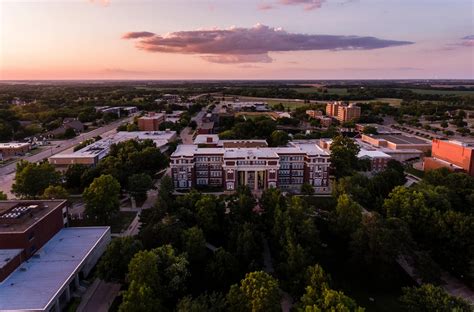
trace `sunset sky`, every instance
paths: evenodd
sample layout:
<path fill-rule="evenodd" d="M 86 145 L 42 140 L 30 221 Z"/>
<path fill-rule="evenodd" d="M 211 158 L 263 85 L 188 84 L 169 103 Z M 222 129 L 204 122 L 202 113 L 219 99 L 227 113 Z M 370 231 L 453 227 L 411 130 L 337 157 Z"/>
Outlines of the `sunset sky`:
<path fill-rule="evenodd" d="M 0 0 L 0 80 L 65 79 L 338 79 L 441 78 L 474 79 L 474 9 L 472 0 L 225 0 L 203 1 L 165 0 Z"/>

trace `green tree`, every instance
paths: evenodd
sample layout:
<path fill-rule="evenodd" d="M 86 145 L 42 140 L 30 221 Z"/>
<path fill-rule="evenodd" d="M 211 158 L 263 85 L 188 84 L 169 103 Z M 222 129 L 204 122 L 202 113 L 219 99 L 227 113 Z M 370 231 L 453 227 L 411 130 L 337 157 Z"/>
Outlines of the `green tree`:
<path fill-rule="evenodd" d="M 312 265 L 306 271 L 306 285 L 305 292 L 301 298 L 300 302 L 297 306 L 297 311 L 316 311 L 353 312 L 361 312 L 365 310 L 358 306 L 354 300 L 346 295 L 342 292 L 331 289 L 330 286 L 331 281 L 329 276 L 324 271 L 320 265 Z"/>
<path fill-rule="evenodd" d="M 403 290 L 403 295 L 399 298 L 405 311 L 410 312 L 430 311 L 449 312 L 455 311 L 464 312 L 469 312 L 473 310 L 473 306 L 467 302 L 460 298 L 452 296 L 445 292 L 442 288 L 429 284 L 424 284 L 419 287 L 405 287 Z"/>
<path fill-rule="evenodd" d="M 146 199 L 147 197 L 147 191 L 153 188 L 153 181 L 151 177 L 147 174 L 145 173 L 136 173 L 138 174 L 131 175 L 128 179 L 128 190 L 132 196 L 134 196 L 136 200 L 142 201 Z"/>
<path fill-rule="evenodd" d="M 226 289 L 232 284 L 238 281 L 240 276 L 239 271 L 239 263 L 236 257 L 232 253 L 228 252 L 221 247 L 216 250 L 208 263 L 207 262 L 206 271 L 209 277 L 209 281 L 218 289 Z"/>
<path fill-rule="evenodd" d="M 360 225 L 362 218 L 362 208 L 359 204 L 354 201 L 346 194 L 342 194 L 342 195 L 338 197 L 336 208 L 331 214 L 331 218 L 333 225 L 333 230 L 337 233 L 342 237 L 347 239 L 357 230 Z"/>
<path fill-rule="evenodd" d="M 301 193 L 305 195 L 313 195 L 315 191 L 312 185 L 308 183 L 303 183 L 301 187 Z"/>
<path fill-rule="evenodd" d="M 0 200 L 7 200 L 8 199 L 6 194 L 2 191 L 0 191 Z"/>
<path fill-rule="evenodd" d="M 172 180 L 170 176 L 169 175 L 165 175 L 161 178 L 160 182 L 159 193 L 159 197 L 165 201 L 168 202 L 174 190 L 174 185 Z"/>
<path fill-rule="evenodd" d="M 289 136 L 287 132 L 285 131 L 280 130 L 276 130 L 272 132 L 270 138 L 271 146 L 286 146 L 289 140 Z"/>
<path fill-rule="evenodd" d="M 337 179 L 349 175 L 357 169 L 358 165 L 358 160 L 357 156 L 360 150 L 359 146 L 350 138 L 339 135 L 334 138 L 331 144 L 330 149 L 331 153 L 330 157 L 331 165 L 334 169 L 334 173 Z"/>
<path fill-rule="evenodd" d="M 230 311 L 251 311 L 253 312 L 280 311 L 280 296 L 278 286 L 278 281 L 268 274 L 262 271 L 257 271 L 255 272 L 247 273 L 244 279 L 240 281 L 240 285 L 233 285 L 230 290 L 227 296 L 227 299 L 230 306 Z"/>
<path fill-rule="evenodd" d="M 124 292 L 122 302 L 119 307 L 119 312 L 140 312 L 157 311 L 155 312 L 163 311 L 159 300 L 155 296 L 150 286 L 146 284 L 141 284 L 135 281 L 132 281 L 127 291 Z"/>
<path fill-rule="evenodd" d="M 205 293 L 206 294 L 202 294 L 196 298 L 192 298 L 191 296 L 187 296 L 181 299 L 178 304 L 176 308 L 176 312 L 204 312 L 202 311 L 211 312 L 223 312 L 227 311 L 227 302 L 224 296 L 220 293 L 213 293 L 209 294 Z"/>
<path fill-rule="evenodd" d="M 58 185 L 60 182 L 60 173 L 56 171 L 54 167 L 47 162 L 38 163 L 32 163 L 22 160 L 16 165 L 15 179 L 12 188 L 12 192 L 17 196 L 24 198 L 37 198 L 41 196 L 46 188 L 51 185 Z"/>
<path fill-rule="evenodd" d="M 69 195 L 67 191 L 63 186 L 57 185 L 49 185 L 45 190 L 42 196 L 41 195 L 42 199 L 66 199 L 70 196 Z"/>
<path fill-rule="evenodd" d="M 201 199 L 196 202 L 196 216 L 198 223 L 203 230 L 208 234 L 216 233 L 218 231 L 219 227 L 217 208 L 216 199 L 213 195 L 204 195 Z"/>
<path fill-rule="evenodd" d="M 198 227 L 196 226 L 183 231 L 182 236 L 182 242 L 183 250 L 188 254 L 188 258 L 191 262 L 203 260 L 206 254 L 206 242 L 203 231 Z"/>
<path fill-rule="evenodd" d="M 69 166 L 64 174 L 65 182 L 65 186 L 69 189 L 80 189 L 81 187 L 81 178 L 84 172 L 87 168 L 87 166 L 80 164 L 74 164 Z"/>
<path fill-rule="evenodd" d="M 67 128 L 64 133 L 63 136 L 66 139 L 70 139 L 75 137 L 76 135 L 76 133 L 74 129 L 72 128 Z"/>
<path fill-rule="evenodd" d="M 110 175 L 101 175 L 92 182 L 90 186 L 85 189 L 83 193 L 83 197 L 85 204 L 85 214 L 89 219 L 94 220 L 100 224 L 108 224 L 112 215 L 119 211 L 119 201 L 120 185 L 116 179 Z"/>
<path fill-rule="evenodd" d="M 97 267 L 97 272 L 100 278 L 106 281 L 123 281 L 127 272 L 128 265 L 135 254 L 143 248 L 141 242 L 131 237 L 120 237 L 112 240 L 112 241 L 108 246 Z"/>

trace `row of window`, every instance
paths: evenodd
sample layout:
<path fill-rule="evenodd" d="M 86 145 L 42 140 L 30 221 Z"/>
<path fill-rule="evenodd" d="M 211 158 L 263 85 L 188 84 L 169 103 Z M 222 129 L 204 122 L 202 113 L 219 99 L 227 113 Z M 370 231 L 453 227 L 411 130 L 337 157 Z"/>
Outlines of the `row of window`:
<path fill-rule="evenodd" d="M 245 160 L 239 160 L 241 161 L 237 161 L 237 165 L 259 165 L 263 166 L 266 165 L 266 161 L 260 160 L 255 160 L 251 161 Z"/>
<path fill-rule="evenodd" d="M 221 162 L 223 161 L 222 157 L 215 157 L 217 156 L 209 157 L 204 157 L 198 156 L 200 157 L 195 157 L 196 162 Z"/>

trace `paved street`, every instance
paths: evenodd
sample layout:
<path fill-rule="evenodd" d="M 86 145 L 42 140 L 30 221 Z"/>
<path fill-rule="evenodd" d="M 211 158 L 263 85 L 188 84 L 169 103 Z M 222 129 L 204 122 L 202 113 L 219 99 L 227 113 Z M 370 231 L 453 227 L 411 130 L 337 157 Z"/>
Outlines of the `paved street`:
<path fill-rule="evenodd" d="M 188 127 L 185 127 L 180 133 L 180 137 L 182 141 L 183 144 L 192 144 L 193 142 L 193 137 L 192 133 L 193 133 L 192 129 Z M 204 109 L 202 110 L 195 115 L 191 120 L 195 120 L 197 124 L 197 129 L 202 123 L 202 118 L 205 114 L 206 112 L 206 108 L 202 108 Z"/>
<path fill-rule="evenodd" d="M 109 132 L 112 134 L 115 129 L 122 124 L 131 121 L 133 117 L 129 117 L 124 119 L 116 121 L 104 126 L 82 134 L 69 140 L 57 141 L 52 142 L 52 144 L 37 154 L 27 157 L 21 157 L 30 162 L 37 162 L 59 153 L 73 147 L 83 141 L 100 135 L 101 136 Z M 10 193 L 13 182 L 16 167 L 16 163 L 12 163 L 0 168 L 0 190 L 7 194 L 8 198 L 14 198 L 13 194 Z"/>

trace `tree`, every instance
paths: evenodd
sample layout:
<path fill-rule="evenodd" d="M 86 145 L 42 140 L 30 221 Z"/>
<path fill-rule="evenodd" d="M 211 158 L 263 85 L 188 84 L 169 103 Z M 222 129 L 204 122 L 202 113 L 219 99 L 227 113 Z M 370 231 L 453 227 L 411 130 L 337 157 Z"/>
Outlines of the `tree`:
<path fill-rule="evenodd" d="M 197 128 L 197 124 L 195 120 L 191 120 L 188 125 L 191 129 L 195 130 Z"/>
<path fill-rule="evenodd" d="M 78 164 L 73 164 L 69 166 L 68 167 L 64 175 L 65 181 L 65 186 L 69 189 L 80 189 L 82 180 L 81 179 L 82 176 L 87 167 L 86 165 Z"/>
<path fill-rule="evenodd" d="M 312 185 L 308 183 L 303 183 L 301 187 L 301 193 L 305 195 L 313 195 L 315 191 Z"/>
<path fill-rule="evenodd" d="M 75 137 L 76 135 L 76 133 L 74 129 L 72 128 L 66 128 L 65 133 L 64 131 L 63 137 L 66 139 L 70 139 Z"/>
<path fill-rule="evenodd" d="M 176 299 L 186 291 L 186 282 L 189 276 L 188 265 L 188 261 L 184 254 L 177 254 L 171 245 L 165 245 L 152 250 L 156 257 L 158 273 L 155 277 L 158 286 L 156 295 L 166 301 L 173 301 Z"/>
<path fill-rule="evenodd" d="M 334 290 L 330 288 L 331 279 L 324 271 L 320 265 L 314 265 L 307 268 L 306 273 L 306 285 L 305 292 L 301 298 L 300 302 L 297 306 L 297 311 L 318 311 L 363 312 L 363 308 L 357 306 L 356 302 L 351 298 L 345 295 L 343 292 Z"/>
<path fill-rule="evenodd" d="M 112 215 L 119 211 L 119 202 L 120 184 L 115 178 L 110 175 L 101 175 L 92 182 L 90 186 L 85 189 L 83 193 L 83 197 L 85 204 L 85 214 L 89 219 L 94 220 L 100 224 L 108 224 Z"/>
<path fill-rule="evenodd" d="M 354 260 L 367 270 L 373 276 L 389 278 L 393 272 L 393 269 L 396 265 L 395 261 L 401 251 L 401 246 L 404 242 L 401 237 L 396 236 L 397 232 L 388 226 L 383 218 L 379 215 L 375 213 L 363 215 L 361 225 L 352 236 L 352 240 L 350 244 Z"/>
<path fill-rule="evenodd" d="M 262 271 L 257 271 L 255 272 L 247 273 L 244 279 L 240 281 L 240 285 L 233 285 L 228 293 L 227 297 L 230 307 L 230 311 L 241 311 L 243 307 L 245 311 L 261 312 L 268 311 L 280 311 L 280 296 L 278 286 L 278 281 L 268 274 Z"/>
<path fill-rule="evenodd" d="M 69 195 L 67 191 L 64 187 L 59 185 L 55 186 L 53 185 L 49 185 L 45 190 L 42 196 L 41 195 L 42 199 L 66 199 L 70 196 Z"/>
<path fill-rule="evenodd" d="M 239 263 L 236 257 L 232 254 L 221 247 L 216 250 L 210 260 L 207 264 L 206 271 L 209 277 L 209 281 L 218 289 L 226 289 L 232 284 L 238 281 L 240 276 L 239 271 Z"/>
<path fill-rule="evenodd" d="M 331 165 L 334 169 L 334 173 L 337 179 L 346 176 L 351 175 L 351 173 L 357 169 L 358 165 L 358 158 L 357 156 L 360 150 L 359 146 L 350 138 L 339 135 L 334 138 L 331 144 L 330 149 L 331 153 L 330 157 Z"/>
<path fill-rule="evenodd" d="M 131 237 L 123 237 L 115 238 L 108 246 L 97 267 L 97 272 L 100 278 L 106 281 L 123 281 L 127 272 L 129 263 L 136 253 L 143 249 L 141 242 Z"/>
<path fill-rule="evenodd" d="M 151 177 L 147 174 L 145 173 L 136 173 L 138 174 L 131 175 L 128 179 L 128 189 L 132 196 L 136 199 L 140 201 L 144 201 L 147 197 L 147 191 L 153 188 L 153 181 Z"/>
<path fill-rule="evenodd" d="M 270 142 L 271 142 L 271 146 L 286 146 L 289 140 L 289 137 L 286 131 L 278 130 L 276 130 L 271 133 Z"/>
<path fill-rule="evenodd" d="M 16 165 L 15 179 L 12 188 L 12 192 L 17 196 L 24 198 L 37 198 L 42 195 L 47 187 L 51 185 L 58 185 L 60 182 L 60 173 L 55 170 L 54 166 L 46 162 L 38 163 L 32 163 L 22 160 Z"/>
<path fill-rule="evenodd" d="M 140 312 L 157 311 L 155 312 L 163 311 L 161 307 L 160 301 L 156 298 L 150 286 L 146 284 L 140 284 L 136 281 L 132 281 L 127 291 L 124 292 L 122 302 L 119 307 L 119 312 Z"/>
<path fill-rule="evenodd" d="M 199 227 L 195 226 L 186 230 L 182 232 L 182 242 L 183 250 L 188 254 L 188 258 L 191 262 L 203 260 L 206 254 L 206 242 L 203 231 Z"/>
<path fill-rule="evenodd" d="M 0 191 L 0 200 L 7 200 L 8 199 L 6 194 L 2 191 Z"/>
<path fill-rule="evenodd" d="M 172 194 L 174 190 L 174 185 L 172 180 L 170 176 L 166 175 L 161 178 L 160 182 L 159 193 L 159 197 L 165 201 L 169 201 Z"/>
<path fill-rule="evenodd" d="M 424 284 L 419 287 L 407 287 L 403 288 L 403 294 L 400 299 L 405 311 L 410 312 L 428 311 L 451 312 L 453 311 L 466 312 L 472 311 L 473 306 L 464 300 L 460 298 L 452 296 L 445 292 L 442 288 L 429 284 Z"/>
<path fill-rule="evenodd" d="M 191 296 L 187 296 L 181 299 L 178 304 L 176 308 L 176 312 L 204 312 L 202 311 L 211 312 L 223 312 L 227 311 L 227 302 L 224 296 L 220 293 L 213 293 L 209 294 L 205 293 L 206 294 L 202 294 L 196 298 L 192 298 Z"/>
<path fill-rule="evenodd" d="M 333 230 L 337 233 L 342 237 L 347 239 L 357 230 L 360 225 L 362 218 L 362 208 L 359 204 L 354 201 L 346 194 L 342 194 L 337 201 L 336 209 L 331 213 L 331 218 L 333 225 Z"/>
<path fill-rule="evenodd" d="M 374 135 L 378 134 L 377 130 L 378 129 L 373 126 L 365 126 L 362 132 L 367 135 L 369 134 L 373 134 Z"/>
<path fill-rule="evenodd" d="M 204 195 L 201 199 L 196 202 L 196 218 L 200 227 L 208 234 L 216 233 L 219 228 L 218 216 L 217 209 L 216 200 L 214 196 L 210 195 Z"/>

